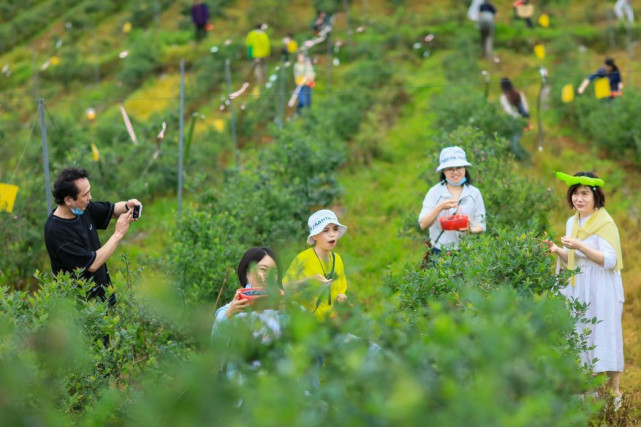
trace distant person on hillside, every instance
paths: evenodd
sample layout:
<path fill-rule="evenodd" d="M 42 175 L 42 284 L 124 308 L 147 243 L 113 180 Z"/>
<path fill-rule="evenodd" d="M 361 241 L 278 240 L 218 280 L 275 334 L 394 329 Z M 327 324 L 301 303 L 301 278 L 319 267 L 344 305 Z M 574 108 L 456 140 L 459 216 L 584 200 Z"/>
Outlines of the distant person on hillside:
<path fill-rule="evenodd" d="M 515 19 L 520 19 L 524 20 L 528 28 L 533 28 L 532 18 L 534 11 L 534 7 L 529 0 L 518 0 L 513 3 L 514 11 L 514 15 Z"/>
<path fill-rule="evenodd" d="M 502 92 L 500 99 L 501 106 L 505 112 L 516 119 L 523 120 L 527 120 L 530 118 L 530 114 L 526 98 L 523 92 L 517 91 L 508 77 L 502 78 L 500 83 Z M 516 155 L 518 148 L 519 140 L 522 133 L 521 128 L 519 131 L 514 134 L 512 140 L 512 150 Z M 531 126 L 528 123 L 524 130 L 529 130 Z"/>
<path fill-rule="evenodd" d="M 483 0 L 472 0 L 468 9 L 467 13 L 468 19 L 469 19 L 474 22 L 478 22 L 479 16 L 479 11 L 480 5 L 485 1 Z"/>
<path fill-rule="evenodd" d="M 291 295 L 297 294 L 300 304 L 306 309 L 315 314 L 319 320 L 325 320 L 334 313 L 335 305 L 347 302 L 347 282 L 342 258 L 334 252 L 337 242 L 347 231 L 347 227 L 340 223 L 335 213 L 331 210 L 323 209 L 312 214 L 308 220 L 309 235 L 306 242 L 312 247 L 298 254 L 289 267 L 283 280 L 284 288 L 287 293 Z"/>
<path fill-rule="evenodd" d="M 331 23 L 329 15 L 328 16 L 326 12 L 318 10 L 317 15 L 312 24 L 312 29 L 316 37 L 322 37 L 327 35 L 331 30 Z"/>
<path fill-rule="evenodd" d="M 315 72 L 310 58 L 303 53 L 297 53 L 297 60 L 294 66 L 294 76 L 296 84 L 300 87 L 298 96 L 297 113 L 299 113 L 303 107 L 311 108 L 312 96 L 312 88 L 315 83 Z"/>
<path fill-rule="evenodd" d="M 614 6 L 614 11 L 616 15 L 619 20 L 627 19 L 630 24 L 634 24 L 634 13 L 631 4 L 631 0 L 617 0 Z"/>
<path fill-rule="evenodd" d="M 267 24 L 262 23 L 257 25 L 254 29 L 248 33 L 246 40 L 246 44 L 248 51 L 248 57 L 254 61 L 254 65 L 253 65 L 256 78 L 258 84 L 262 84 L 267 75 L 267 61 L 271 53 L 271 49 L 269 37 L 266 32 Z"/>
<path fill-rule="evenodd" d="M 487 0 L 486 0 L 479 6 L 478 27 L 480 32 L 482 48 L 486 59 L 491 60 L 493 48 L 493 39 L 494 35 L 496 10 L 494 6 Z"/>
<path fill-rule="evenodd" d="M 472 185 L 472 180 L 468 168 L 473 165 L 467 161 L 465 152 L 461 147 L 453 146 L 444 148 L 441 152 L 439 158 L 440 163 L 436 170 L 440 175 L 439 183 L 430 188 L 424 199 L 421 211 L 418 218 L 419 225 L 422 230 L 429 229 L 429 237 L 432 254 L 438 255 L 444 250 L 457 250 L 462 237 L 469 233 L 483 233 L 486 229 L 486 215 L 483 198 L 479 190 Z M 465 228 L 454 230 L 444 230 L 441 225 L 440 218 L 453 216 L 451 215 L 464 215 L 468 217 L 468 223 Z"/>
<path fill-rule="evenodd" d="M 623 266 L 619 231 L 612 218 L 605 209 L 605 196 L 602 189 L 604 182 L 591 172 L 579 172 L 571 176 L 557 172 L 557 176 L 569 186 L 566 196 L 567 205 L 576 212 L 567 220 L 565 236 L 561 237 L 561 248 L 551 241 L 547 242 L 550 252 L 557 255 L 560 261 L 570 270 L 580 270 L 560 292 L 567 298 L 588 304 L 587 310 L 583 315 L 585 319 L 597 318 L 597 323 L 577 323 L 576 328 L 577 333 L 581 333 L 586 328 L 590 329 L 586 350 L 581 353 L 581 361 L 590 366 L 595 373 L 605 372 L 609 379 L 609 385 L 615 396 L 615 409 L 621 404 L 621 393 L 619 389 L 619 379 L 624 367 L 624 358 L 622 328 L 621 324 L 624 298 L 621 273 Z"/>
<path fill-rule="evenodd" d="M 209 13 L 208 8 L 206 4 L 200 0 L 195 0 L 191 8 L 191 15 L 192 21 L 195 27 L 195 38 L 197 42 L 201 41 L 205 37 L 207 33 L 207 27 L 209 20 Z"/>
<path fill-rule="evenodd" d="M 584 79 L 577 91 L 581 95 L 589 84 L 591 82 L 596 79 L 606 78 L 609 80 L 610 90 L 610 97 L 611 99 L 622 95 L 623 85 L 621 75 L 619 69 L 612 58 L 607 58 L 604 62 L 604 67 L 598 69 L 595 73 Z"/>
<path fill-rule="evenodd" d="M 104 302 L 107 298 L 106 293 L 111 281 L 106 263 L 128 231 L 130 223 L 137 220 L 134 216 L 134 208 L 140 209 L 141 204 L 136 198 L 115 203 L 105 202 L 92 202 L 88 172 L 83 169 L 72 167 L 63 170 L 54 182 L 53 195 L 58 207 L 51 212 L 46 222 L 44 231 L 45 243 L 50 259 L 53 273 L 67 272 L 75 274 L 76 270 L 80 270 L 80 278 L 93 282 L 93 286 L 88 294 L 88 298 L 98 298 Z M 115 231 L 103 246 L 100 241 L 97 230 L 107 228 L 112 217 L 117 219 Z M 111 295 L 108 300 L 111 305 L 115 304 L 115 295 Z"/>
<path fill-rule="evenodd" d="M 294 38 L 293 33 L 288 33 L 288 35 L 283 38 L 281 47 L 282 61 L 286 66 L 290 66 L 290 55 L 294 55 L 298 50 L 298 44 Z"/>

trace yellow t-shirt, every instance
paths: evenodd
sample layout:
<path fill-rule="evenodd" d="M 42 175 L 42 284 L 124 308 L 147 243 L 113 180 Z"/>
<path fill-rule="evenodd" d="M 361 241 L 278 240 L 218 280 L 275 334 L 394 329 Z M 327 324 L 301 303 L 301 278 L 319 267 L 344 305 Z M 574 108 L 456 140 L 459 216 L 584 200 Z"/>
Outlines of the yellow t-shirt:
<path fill-rule="evenodd" d="M 253 37 L 252 42 L 252 52 L 254 58 L 264 58 L 270 56 L 271 50 L 270 45 L 270 41 L 268 35 L 263 31 L 256 31 Z"/>
<path fill-rule="evenodd" d="M 303 307 L 312 312 L 314 312 L 318 319 L 322 320 L 333 311 L 336 301 L 337 294 L 346 294 L 347 284 L 342 258 L 335 253 L 334 279 L 330 286 L 330 304 L 328 300 L 327 287 L 318 281 L 313 279 L 300 286 L 300 290 L 296 296 Z M 289 283 L 296 282 L 319 274 L 322 276 L 328 277 L 332 269 L 332 256 L 329 261 L 319 260 L 312 247 L 298 254 L 289 267 L 283 280 L 285 286 Z"/>
<path fill-rule="evenodd" d="M 298 44 L 295 40 L 291 40 L 287 43 L 286 47 L 288 52 L 292 54 L 296 53 L 298 50 Z"/>

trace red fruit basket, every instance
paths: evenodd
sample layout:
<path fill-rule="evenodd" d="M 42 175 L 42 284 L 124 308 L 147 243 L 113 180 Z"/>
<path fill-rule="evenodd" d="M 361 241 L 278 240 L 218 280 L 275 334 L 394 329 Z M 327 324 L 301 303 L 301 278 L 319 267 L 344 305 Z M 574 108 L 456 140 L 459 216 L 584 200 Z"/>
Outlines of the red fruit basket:
<path fill-rule="evenodd" d="M 453 216 L 443 217 L 439 218 L 440 224 L 442 229 L 450 231 L 453 230 L 459 230 L 468 228 L 469 222 L 469 217 L 466 215 L 451 215 Z"/>
<path fill-rule="evenodd" d="M 250 288 L 244 289 L 240 292 L 239 298 L 245 300 L 250 300 L 250 301 L 266 297 L 267 295 L 266 289 L 255 287 L 254 288 Z"/>

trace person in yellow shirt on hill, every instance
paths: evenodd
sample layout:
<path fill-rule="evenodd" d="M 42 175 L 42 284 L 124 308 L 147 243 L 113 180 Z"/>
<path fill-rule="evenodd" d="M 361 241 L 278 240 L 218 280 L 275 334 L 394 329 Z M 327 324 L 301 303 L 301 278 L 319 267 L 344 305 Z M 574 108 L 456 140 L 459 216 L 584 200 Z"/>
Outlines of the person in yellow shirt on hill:
<path fill-rule="evenodd" d="M 290 55 L 294 55 L 298 50 L 298 44 L 294 37 L 292 33 L 288 33 L 288 35 L 282 39 L 282 44 L 281 51 L 282 57 L 282 61 L 286 66 L 290 66 Z"/>
<path fill-rule="evenodd" d="M 339 222 L 336 215 L 333 211 L 325 209 L 313 213 L 308 220 L 308 226 L 310 231 L 307 241 L 312 247 L 298 254 L 289 267 L 283 280 L 283 285 L 286 293 L 294 294 L 304 308 L 314 313 L 319 320 L 324 320 L 333 312 L 336 303 L 343 303 L 347 301 L 347 282 L 341 257 L 333 251 L 339 238 L 343 236 L 348 228 Z"/>
<path fill-rule="evenodd" d="M 248 33 L 246 40 L 246 44 L 248 51 L 248 58 L 255 60 L 254 70 L 258 84 L 262 84 L 267 73 L 267 60 L 271 53 L 270 39 L 265 31 L 267 28 L 267 24 L 261 23 L 256 26 L 253 30 Z"/>

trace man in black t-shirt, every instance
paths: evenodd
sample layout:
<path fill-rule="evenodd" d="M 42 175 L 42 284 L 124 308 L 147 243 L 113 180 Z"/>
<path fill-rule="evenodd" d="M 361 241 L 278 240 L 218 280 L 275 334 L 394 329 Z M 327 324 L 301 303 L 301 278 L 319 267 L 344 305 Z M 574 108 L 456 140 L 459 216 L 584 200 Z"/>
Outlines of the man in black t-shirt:
<path fill-rule="evenodd" d="M 111 283 L 106 263 L 120 241 L 128 231 L 130 222 L 135 220 L 133 216 L 134 207 L 142 204 L 136 199 L 114 203 L 106 202 L 91 202 L 90 184 L 87 171 L 79 168 L 67 168 L 61 172 L 54 184 L 53 194 L 57 207 L 49 216 L 45 225 L 45 241 L 54 275 L 60 272 L 73 272 L 79 268 L 82 272 L 80 277 L 95 283 L 89 294 L 91 298 L 97 297 L 104 301 L 106 297 L 106 289 Z M 104 246 L 100 244 L 97 229 L 106 229 L 112 217 L 118 219 L 114 232 Z M 111 305 L 115 304 L 115 296 L 111 295 L 108 300 Z"/>

